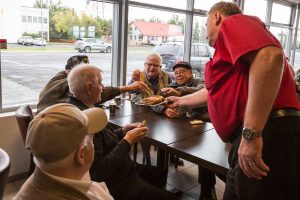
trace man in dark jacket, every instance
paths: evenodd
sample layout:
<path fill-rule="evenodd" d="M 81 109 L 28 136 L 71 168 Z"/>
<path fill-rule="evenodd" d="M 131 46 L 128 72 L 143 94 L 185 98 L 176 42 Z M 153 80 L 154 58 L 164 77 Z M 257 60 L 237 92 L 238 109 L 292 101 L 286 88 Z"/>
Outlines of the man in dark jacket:
<path fill-rule="evenodd" d="M 145 136 L 145 133 L 148 129 L 140 124 L 142 123 L 132 123 L 134 124 L 129 124 L 116 131 L 108 124 L 106 128 L 94 136 L 95 157 L 90 172 L 92 180 L 99 182 L 104 181 L 113 197 L 117 200 L 142 200 L 153 199 L 168 200 L 177 199 L 176 196 L 162 189 L 165 187 L 167 178 L 163 170 L 157 167 L 140 165 L 134 162 L 130 157 L 129 153 L 131 145 Z M 99 68 L 89 65 L 79 65 L 70 72 L 68 76 L 68 85 L 73 96 L 69 98 L 68 102 L 78 107 L 79 109 L 84 110 L 90 107 L 93 107 L 95 103 L 101 101 L 101 94 L 103 90 L 101 71 Z"/>
<path fill-rule="evenodd" d="M 191 94 L 205 87 L 204 83 L 198 78 L 194 78 L 192 72 L 192 66 L 187 62 L 179 62 L 173 66 L 173 69 L 175 77 L 175 81 L 174 81 L 168 85 L 170 86 L 162 89 L 161 90 L 164 96 L 182 96 L 186 95 Z M 156 112 L 163 114 L 171 118 L 176 118 L 185 115 L 189 116 L 188 117 L 201 119 L 207 121 L 209 121 L 208 111 L 206 106 L 186 109 L 183 108 L 177 109 L 168 108 L 166 105 L 158 105 L 151 108 Z"/>

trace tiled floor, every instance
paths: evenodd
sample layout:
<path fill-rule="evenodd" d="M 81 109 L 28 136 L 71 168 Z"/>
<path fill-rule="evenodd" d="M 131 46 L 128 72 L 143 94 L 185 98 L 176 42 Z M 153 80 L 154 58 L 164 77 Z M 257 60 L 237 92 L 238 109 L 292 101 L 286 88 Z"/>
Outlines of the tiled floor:
<path fill-rule="evenodd" d="M 198 177 L 198 167 L 194 164 L 184 160 L 184 166 L 179 166 L 176 170 L 173 165 L 170 165 L 169 170 L 167 185 L 167 189 L 175 188 L 183 191 L 183 196 L 182 194 L 181 200 L 192 200 L 199 199 L 200 190 L 200 186 L 197 181 Z M 7 184 L 5 189 L 4 200 L 8 200 L 12 199 L 17 192 L 25 181 L 25 180 L 21 180 Z M 224 182 L 217 178 L 216 187 L 215 185 L 218 200 L 222 200 L 223 195 L 225 186 Z M 156 151 L 151 148 L 151 152 L 152 164 L 156 162 L 155 157 Z M 137 162 L 141 162 L 142 155 L 140 150 L 137 157 Z"/>

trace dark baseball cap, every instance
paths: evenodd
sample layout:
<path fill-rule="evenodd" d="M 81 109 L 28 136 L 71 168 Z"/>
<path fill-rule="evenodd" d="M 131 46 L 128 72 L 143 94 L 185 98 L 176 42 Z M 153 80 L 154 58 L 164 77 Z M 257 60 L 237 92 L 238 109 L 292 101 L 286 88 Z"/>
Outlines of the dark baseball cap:
<path fill-rule="evenodd" d="M 178 67 L 182 67 L 187 69 L 192 70 L 192 67 L 190 63 L 186 62 L 179 62 L 173 66 L 173 71 Z"/>
<path fill-rule="evenodd" d="M 84 55 L 76 55 L 74 56 L 73 56 L 69 58 L 65 67 L 66 70 L 70 70 L 71 69 L 77 65 L 83 63 L 89 63 L 89 61 L 88 56 Z"/>

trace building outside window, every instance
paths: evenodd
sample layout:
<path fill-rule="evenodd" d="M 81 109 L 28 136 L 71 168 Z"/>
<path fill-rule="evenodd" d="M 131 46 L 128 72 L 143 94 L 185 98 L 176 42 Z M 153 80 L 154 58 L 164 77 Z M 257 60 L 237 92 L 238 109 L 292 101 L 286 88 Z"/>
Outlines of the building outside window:
<path fill-rule="evenodd" d="M 32 16 L 27 16 L 27 21 L 28 23 L 32 23 Z"/>
<path fill-rule="evenodd" d="M 22 22 L 26 22 L 27 20 L 26 16 L 23 15 L 22 18 Z"/>

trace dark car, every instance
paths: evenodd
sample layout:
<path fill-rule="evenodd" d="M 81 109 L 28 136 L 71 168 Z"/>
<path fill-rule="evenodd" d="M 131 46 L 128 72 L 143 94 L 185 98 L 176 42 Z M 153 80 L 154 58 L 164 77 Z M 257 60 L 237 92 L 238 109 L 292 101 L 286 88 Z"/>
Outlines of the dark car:
<path fill-rule="evenodd" d="M 173 70 L 173 66 L 177 63 L 184 60 L 183 59 L 184 51 L 184 47 L 183 42 L 166 42 L 158 45 L 153 49 L 155 53 L 156 52 L 160 54 L 163 60 L 162 65 L 162 69 L 168 72 L 172 72 Z M 208 45 L 209 44 L 203 43 L 192 43 L 191 50 L 191 58 L 190 62 L 193 68 L 193 73 L 197 76 L 203 78 L 204 68 L 205 65 L 208 60 L 213 56 L 214 51 L 215 50 Z"/>

